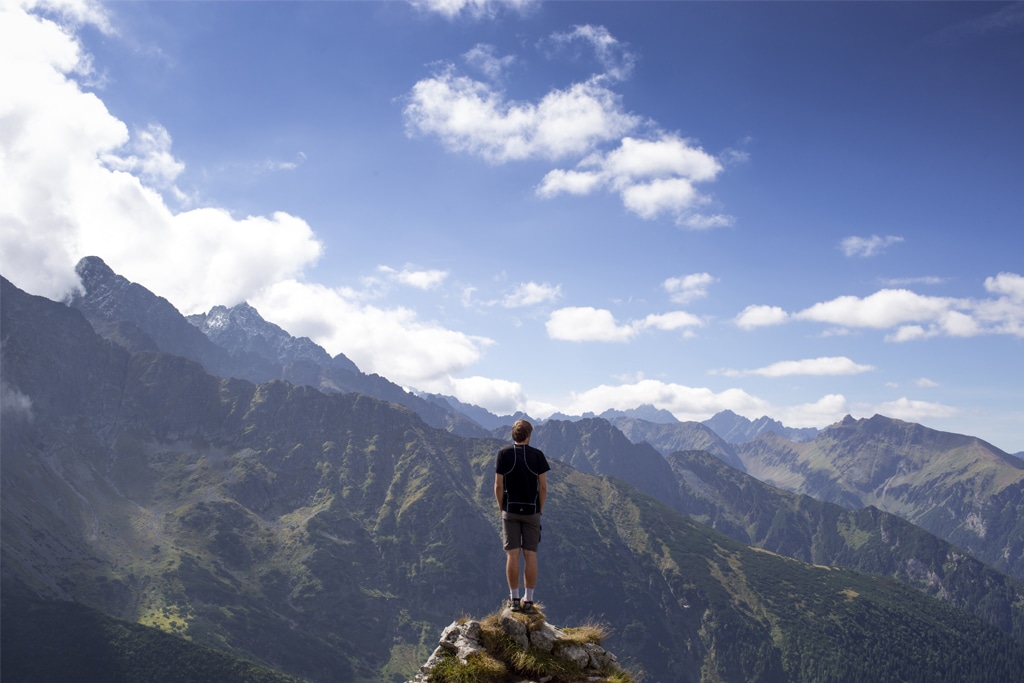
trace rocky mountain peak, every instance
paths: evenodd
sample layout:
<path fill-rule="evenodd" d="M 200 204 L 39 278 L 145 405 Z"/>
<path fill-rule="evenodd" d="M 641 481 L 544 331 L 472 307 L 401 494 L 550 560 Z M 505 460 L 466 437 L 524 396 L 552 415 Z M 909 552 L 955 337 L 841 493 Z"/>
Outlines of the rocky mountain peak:
<path fill-rule="evenodd" d="M 437 647 L 415 677 L 407 683 L 441 682 L 473 680 L 482 683 L 505 681 L 520 683 L 547 683 L 553 681 L 592 681 L 598 683 L 631 683 L 635 679 L 620 666 L 616 657 L 599 645 L 605 634 L 602 628 L 594 626 L 561 629 L 548 623 L 543 612 L 537 609 L 527 614 L 506 608 L 481 620 L 456 620 L 443 630 Z"/>

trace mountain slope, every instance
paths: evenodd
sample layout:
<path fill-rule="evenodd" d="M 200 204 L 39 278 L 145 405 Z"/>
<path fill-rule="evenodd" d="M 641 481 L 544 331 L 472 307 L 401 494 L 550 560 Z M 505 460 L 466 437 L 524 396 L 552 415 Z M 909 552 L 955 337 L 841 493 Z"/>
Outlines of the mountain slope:
<path fill-rule="evenodd" d="M 896 578 L 976 615 L 1017 638 L 1024 639 L 1024 584 L 996 571 L 947 542 L 897 516 L 871 507 L 852 510 L 772 487 L 732 467 L 707 451 L 680 451 L 661 458 L 646 443 L 632 444 L 604 419 L 590 419 L 568 423 L 549 421 L 535 429 L 533 443 L 546 451 L 558 453 L 579 470 L 622 479 L 669 506 L 719 530 L 735 540 L 810 563 L 850 568 Z M 708 430 L 691 422 L 687 432 L 703 438 Z M 645 425 L 641 422 L 629 420 L 626 425 Z"/>
<path fill-rule="evenodd" d="M 243 379 L 258 383 L 278 379 L 311 386 L 330 392 L 360 392 L 405 406 L 417 412 L 428 424 L 468 436 L 484 436 L 486 431 L 461 414 L 415 396 L 379 375 L 361 373 L 351 360 L 341 354 L 333 357 L 307 338 L 294 338 L 276 325 L 266 322 L 251 305 L 240 304 L 231 308 L 215 307 L 207 314 L 185 317 L 165 299 L 115 273 L 98 256 L 84 257 L 76 267 L 84 289 L 71 298 L 71 306 L 83 312 L 97 332 L 131 351 L 156 350 L 194 360 L 213 375 Z"/>
<path fill-rule="evenodd" d="M 728 443 L 743 443 L 754 439 L 763 434 L 771 432 L 795 442 L 803 442 L 812 440 L 818 433 L 817 428 L 793 428 L 785 427 L 782 423 L 765 416 L 752 421 L 729 410 L 725 410 L 700 423 L 711 429 Z"/>
<path fill-rule="evenodd" d="M 214 650 L 194 645 L 183 639 L 155 629 L 116 619 L 78 603 L 34 600 L 5 590 L 3 600 L 1 637 L 3 654 L 0 675 L 5 681 L 75 681 L 79 683 L 186 683 L 190 681 L 216 681 L 220 683 L 300 683 L 300 679 L 267 669 Z"/>
<path fill-rule="evenodd" d="M 737 447 L 737 453 L 751 475 L 782 488 L 852 508 L 870 505 L 897 515 L 962 548 L 1000 570 L 1018 578 L 1024 578 L 1024 462 L 975 437 L 947 433 L 877 415 L 869 419 L 855 420 L 849 417 L 821 432 L 812 442 L 797 444 L 770 434 Z"/>
<path fill-rule="evenodd" d="M 492 490 L 495 440 L 467 439 L 428 426 L 411 411 L 359 394 L 329 394 L 279 381 L 259 385 L 212 376 L 192 361 L 149 351 L 132 353 L 97 336 L 78 311 L 23 293 L 3 280 L 0 302 L 4 388 L 0 568 L 5 586 L 18 585 L 46 597 L 71 599 L 315 681 L 367 681 L 394 678 L 402 661 L 423 662 L 423 649 L 455 615 L 490 611 L 504 592 L 503 562 Z M 846 570 L 816 567 L 744 546 L 670 509 L 626 483 L 581 472 L 552 457 L 539 597 L 549 614 L 573 624 L 594 617 L 613 625 L 608 647 L 658 681 L 688 681 L 937 680 L 958 671 L 977 681 L 1019 680 L 1024 674 L 1024 645 L 986 623 L 894 582 Z"/>

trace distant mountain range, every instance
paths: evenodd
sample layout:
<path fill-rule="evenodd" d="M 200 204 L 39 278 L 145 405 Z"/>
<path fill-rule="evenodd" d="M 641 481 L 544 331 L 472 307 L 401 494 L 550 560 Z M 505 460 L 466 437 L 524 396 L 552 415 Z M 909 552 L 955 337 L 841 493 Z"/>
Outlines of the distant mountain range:
<path fill-rule="evenodd" d="M 491 489 L 492 459 L 508 428 L 443 397 L 414 396 L 270 325 L 245 305 L 186 320 L 167 303 L 88 259 L 79 265 L 87 289 L 70 307 L 25 294 L 4 279 L 0 296 L 2 423 L 0 571 L 3 583 L 3 677 L 13 676 L 10 664 L 46 656 L 45 639 L 18 637 L 69 616 L 46 608 L 10 610 L 6 599 L 73 601 L 106 614 L 160 629 L 255 663 L 314 681 L 404 681 L 429 653 L 441 627 L 460 615 L 489 613 L 503 594 L 503 562 Z M 600 619 L 613 627 L 608 647 L 656 681 L 1024 680 L 1024 593 L 1014 556 L 1022 535 L 1017 461 L 975 438 L 944 434 L 892 419 L 846 420 L 801 443 L 764 430 L 752 441 L 731 443 L 701 423 L 648 422 L 634 413 L 543 422 L 533 438 L 552 460 L 539 596 L 560 623 Z M 961 549 L 1008 555 L 1002 574 Z M 955 545 L 900 518 L 909 515 L 963 539 Z M 402 402 L 350 388 L 361 382 Z M 189 663 L 207 656 L 185 649 L 176 655 Z"/>

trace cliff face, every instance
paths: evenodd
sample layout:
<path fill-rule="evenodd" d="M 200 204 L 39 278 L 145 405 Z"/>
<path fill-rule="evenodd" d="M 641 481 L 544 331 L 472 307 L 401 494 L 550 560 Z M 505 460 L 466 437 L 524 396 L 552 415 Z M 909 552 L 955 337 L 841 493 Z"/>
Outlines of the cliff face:
<path fill-rule="evenodd" d="M 480 683 L 494 683 L 511 680 L 542 683 L 586 681 L 601 683 L 632 683 L 634 677 L 620 666 L 616 657 L 599 645 L 605 634 L 599 626 L 560 629 L 547 623 L 544 613 L 537 609 L 529 614 L 518 613 L 506 608 L 481 620 L 457 620 L 444 629 L 437 647 L 415 677 L 407 683 L 442 683 L 470 680 Z"/>

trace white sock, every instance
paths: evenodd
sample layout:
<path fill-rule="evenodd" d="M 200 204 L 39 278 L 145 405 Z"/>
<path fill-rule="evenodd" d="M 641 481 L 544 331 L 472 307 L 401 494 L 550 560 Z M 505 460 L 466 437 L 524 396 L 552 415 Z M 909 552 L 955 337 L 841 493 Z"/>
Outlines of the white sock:
<path fill-rule="evenodd" d="M 534 601 L 533 600 L 533 595 L 534 589 L 526 588 L 525 591 L 525 601 L 530 602 Z"/>
<path fill-rule="evenodd" d="M 510 590 L 510 599 L 519 599 L 520 595 L 518 586 L 517 588 L 511 589 Z"/>

